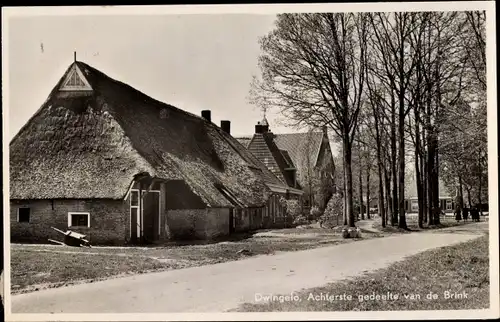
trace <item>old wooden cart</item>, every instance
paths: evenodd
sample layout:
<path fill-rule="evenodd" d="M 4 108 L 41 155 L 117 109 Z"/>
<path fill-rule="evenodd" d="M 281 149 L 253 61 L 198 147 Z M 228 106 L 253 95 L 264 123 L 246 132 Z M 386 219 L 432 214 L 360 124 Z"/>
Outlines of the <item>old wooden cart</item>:
<path fill-rule="evenodd" d="M 85 235 L 72 231 L 69 230 L 65 232 L 54 227 L 51 227 L 55 230 L 60 233 L 64 235 L 64 240 L 63 242 L 50 239 L 48 240 L 50 241 L 57 244 L 64 245 L 79 247 L 85 246 L 90 248 L 91 246 L 88 240 L 85 239 L 87 235 Z"/>

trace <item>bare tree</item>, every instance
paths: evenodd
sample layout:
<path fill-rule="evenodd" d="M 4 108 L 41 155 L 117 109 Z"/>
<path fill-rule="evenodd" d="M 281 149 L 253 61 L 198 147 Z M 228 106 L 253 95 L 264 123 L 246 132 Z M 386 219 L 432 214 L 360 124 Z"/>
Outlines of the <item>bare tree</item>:
<path fill-rule="evenodd" d="M 467 22 L 466 28 L 466 32 L 463 33 L 465 42 L 464 47 L 469 59 L 469 63 L 472 69 L 480 89 L 486 92 L 486 32 L 485 28 L 486 16 L 486 11 L 471 11 L 465 13 Z"/>
<path fill-rule="evenodd" d="M 255 78 L 251 88 L 250 96 L 255 104 L 277 107 L 288 119 L 291 125 L 310 125 L 318 128 L 324 125 L 329 126 L 342 141 L 342 145 L 346 187 L 345 191 L 346 211 L 349 226 L 354 227 L 352 179 L 352 146 L 358 121 L 358 115 L 363 103 L 365 53 L 367 48 L 367 15 L 359 13 L 316 13 L 314 14 L 284 14 L 278 15 L 275 29 L 261 39 L 262 54 L 259 59 L 261 78 Z"/>
<path fill-rule="evenodd" d="M 376 157 L 378 180 L 378 212 L 381 219 L 382 227 L 386 227 L 386 212 L 385 205 L 386 205 L 384 192 L 389 193 L 388 189 L 384 188 L 384 182 L 387 182 L 387 173 L 385 165 L 383 147 L 385 141 L 383 137 L 383 124 L 382 109 L 384 108 L 381 96 L 377 86 L 370 75 L 367 63 L 367 67 L 365 71 L 367 74 L 366 78 L 368 91 L 369 103 L 371 110 L 370 116 L 366 118 L 368 124 L 367 128 L 371 131 L 371 136 L 375 137 Z"/>
<path fill-rule="evenodd" d="M 251 91 L 252 101 L 260 106 L 279 108 L 291 125 L 320 127 L 326 125 L 330 127 L 342 143 L 342 193 L 344 197 L 344 223 L 354 227 L 353 198 L 353 147 L 354 143 L 354 165 L 359 158 L 359 170 L 354 170 L 359 180 L 360 212 L 363 214 L 364 194 L 366 190 L 366 204 L 370 204 L 370 179 L 372 160 L 366 156 L 375 156 L 378 179 L 378 205 L 383 227 L 389 217 L 391 225 L 406 229 L 406 202 L 405 197 L 407 161 L 414 161 L 419 213 L 418 226 L 439 224 L 440 216 L 439 182 L 441 175 L 448 185 L 454 185 L 462 198 L 465 189 L 469 203 L 484 201 L 487 181 L 486 102 L 485 12 L 397 12 L 364 14 L 350 13 L 291 14 L 278 15 L 276 29 L 261 39 L 262 53 L 260 59 L 261 77 L 254 79 Z M 460 100 L 471 106 L 470 113 L 459 107 Z M 460 157 L 457 152 L 474 154 L 471 159 Z M 375 142 L 370 144 L 364 132 Z"/>
<path fill-rule="evenodd" d="M 413 41 L 420 42 L 423 29 L 418 13 L 403 12 L 395 13 L 378 13 L 370 15 L 374 33 L 374 46 L 382 63 L 383 69 L 383 78 L 389 87 L 391 95 L 391 116 L 392 130 L 391 135 L 393 142 L 397 136 L 394 132 L 397 126 L 398 150 L 397 157 L 398 165 L 393 164 L 393 191 L 394 207 L 399 215 L 399 228 L 407 229 L 405 212 L 405 120 L 411 108 L 408 103 L 408 89 L 418 61 L 412 46 Z M 392 161 L 396 160 L 395 143 L 392 142 Z M 398 171 L 396 184 L 396 174 L 394 170 L 397 166 Z M 397 184 L 399 193 L 395 193 Z"/>

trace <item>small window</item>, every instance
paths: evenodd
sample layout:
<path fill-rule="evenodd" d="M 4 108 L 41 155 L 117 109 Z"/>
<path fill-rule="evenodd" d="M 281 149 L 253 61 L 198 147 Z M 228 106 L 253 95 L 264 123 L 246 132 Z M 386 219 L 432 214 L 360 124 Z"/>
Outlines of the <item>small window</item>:
<path fill-rule="evenodd" d="M 30 208 L 24 207 L 18 209 L 18 222 L 30 223 Z"/>
<path fill-rule="evenodd" d="M 68 213 L 68 227 L 90 227 L 90 214 L 88 213 Z"/>
<path fill-rule="evenodd" d="M 139 191 L 137 190 L 132 190 L 131 193 L 130 201 L 130 205 L 131 207 L 135 207 L 138 206 L 138 201 Z"/>

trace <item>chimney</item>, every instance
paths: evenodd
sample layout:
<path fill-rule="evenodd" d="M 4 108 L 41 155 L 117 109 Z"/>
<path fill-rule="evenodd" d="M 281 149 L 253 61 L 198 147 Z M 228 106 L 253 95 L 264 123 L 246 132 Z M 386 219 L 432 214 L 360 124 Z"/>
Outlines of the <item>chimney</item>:
<path fill-rule="evenodd" d="M 201 116 L 208 121 L 211 122 L 211 111 L 209 110 L 202 110 L 201 112 Z"/>
<path fill-rule="evenodd" d="M 263 127 L 260 123 L 259 121 L 255 126 L 255 131 L 256 135 L 258 133 L 263 133 Z"/>
<path fill-rule="evenodd" d="M 221 126 L 220 126 L 223 131 L 230 135 L 230 123 L 231 125 L 230 121 L 226 120 L 221 120 Z"/>

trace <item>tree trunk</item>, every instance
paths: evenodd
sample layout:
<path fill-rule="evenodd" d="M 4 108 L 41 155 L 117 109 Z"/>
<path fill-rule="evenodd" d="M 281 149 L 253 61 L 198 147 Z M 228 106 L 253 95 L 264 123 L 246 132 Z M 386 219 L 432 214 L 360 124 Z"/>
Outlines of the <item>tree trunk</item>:
<path fill-rule="evenodd" d="M 407 229 L 406 219 L 405 214 L 405 135 L 404 128 L 405 124 L 404 122 L 405 116 L 404 93 L 401 89 L 399 97 L 399 118 L 398 127 L 399 149 L 399 194 L 398 198 L 399 202 L 399 228 L 403 229 Z M 405 80 L 401 80 L 401 83 Z"/>
<path fill-rule="evenodd" d="M 386 188 L 385 188 L 386 208 L 386 218 L 387 220 L 390 215 L 391 217 L 392 218 L 392 208 L 391 187 L 391 183 L 390 172 L 385 166 L 384 168 L 385 184 Z M 391 218 L 391 221 L 392 223 L 392 219 Z"/>
<path fill-rule="evenodd" d="M 353 201 L 352 168 L 352 152 L 349 134 L 346 133 L 343 141 L 344 149 L 344 162 L 346 170 L 346 203 L 347 223 L 349 227 L 355 227 L 354 215 L 353 208 Z"/>
<path fill-rule="evenodd" d="M 433 168 L 435 167 L 435 163 L 434 152 L 432 152 L 430 157 L 429 164 L 429 172 L 430 172 L 428 180 L 429 184 L 428 191 L 428 196 L 430 207 L 429 213 L 430 218 L 429 225 L 435 225 L 437 224 L 436 215 L 437 214 L 439 205 L 434 201 L 436 200 L 435 195 L 436 192 L 435 187 L 436 182 L 435 173 Z"/>
<path fill-rule="evenodd" d="M 417 59 L 416 74 L 417 82 L 415 87 L 416 93 L 415 105 L 413 107 L 415 123 L 415 169 L 417 193 L 418 215 L 418 227 L 423 229 L 424 217 L 424 210 L 423 181 L 421 159 L 422 152 L 421 137 L 420 127 L 421 123 L 421 113 L 423 105 L 422 94 L 423 77 L 422 73 L 424 68 L 423 63 L 422 48 L 420 45 L 417 49 Z M 409 206 L 410 210 L 412 206 L 410 202 Z"/>
<path fill-rule="evenodd" d="M 436 132 L 435 159 L 435 164 L 434 169 L 435 167 L 434 176 L 434 187 L 435 191 L 433 195 L 435 199 L 435 203 L 437 211 L 436 213 L 436 217 L 434 219 L 436 225 L 440 224 L 440 215 L 442 210 L 439 195 L 439 158 L 437 133 Z"/>
<path fill-rule="evenodd" d="M 427 130 L 425 125 L 423 125 L 422 130 L 421 141 L 422 139 L 421 150 L 420 161 L 421 165 L 422 187 L 422 192 L 423 202 L 422 200 L 423 207 L 424 223 L 429 224 L 429 220 L 430 216 L 429 217 L 428 196 L 428 168 L 426 146 L 428 145 L 427 140 Z"/>
<path fill-rule="evenodd" d="M 392 204 L 391 225 L 395 227 L 398 223 L 398 196 L 397 159 L 396 134 L 396 120 L 395 116 L 396 116 L 394 95 L 393 93 L 392 97 L 391 130 L 391 159 L 392 181 L 393 185 L 392 186 Z"/>
<path fill-rule="evenodd" d="M 468 208 L 472 208 L 471 192 L 471 188 L 467 186 L 466 187 L 467 195 L 468 199 L 467 197 L 468 201 Z"/>
<path fill-rule="evenodd" d="M 462 176 L 460 175 L 458 176 L 459 182 L 459 190 L 460 200 L 460 204 L 458 205 L 460 209 L 463 209 L 464 207 L 463 191 L 463 187 Z"/>
<path fill-rule="evenodd" d="M 423 221 L 424 223 L 428 223 L 429 216 L 428 211 L 428 195 L 427 191 L 428 191 L 427 169 L 425 157 L 425 155 L 421 155 L 421 163 L 422 191 L 422 201 L 423 217 L 424 215 Z"/>
<path fill-rule="evenodd" d="M 384 173 L 382 156 L 381 145 L 381 141 L 379 127 L 379 122 L 377 114 L 375 117 L 376 143 L 377 141 L 377 156 L 378 178 L 378 212 L 382 222 L 382 227 L 386 228 L 386 215 L 384 201 L 384 194 L 383 181 Z"/>
<path fill-rule="evenodd" d="M 428 186 L 427 190 L 428 194 L 429 210 L 429 218 L 428 225 L 435 225 L 435 215 L 436 209 L 435 211 L 434 196 L 434 180 L 435 182 L 433 167 L 434 169 L 434 152 L 432 144 L 433 144 L 433 139 L 429 138 L 428 143 L 429 145 L 428 150 L 427 171 L 428 169 L 427 178 Z"/>
<path fill-rule="evenodd" d="M 439 127 L 435 127 L 434 146 L 435 151 L 434 154 L 435 158 L 434 175 L 435 175 L 434 180 L 434 191 L 433 196 L 435 199 L 435 204 L 437 208 L 437 213 L 435 219 L 434 217 L 435 224 L 440 224 L 440 215 L 441 211 L 439 195 Z M 435 99 L 436 97 L 435 117 L 438 123 L 440 119 L 441 101 L 442 103 L 441 90 L 441 82 L 440 61 L 441 57 L 440 40 L 440 32 L 438 29 L 437 38 L 437 42 L 438 46 L 437 49 L 438 55 L 436 61 L 436 69 L 435 76 L 436 92 Z"/>
<path fill-rule="evenodd" d="M 343 173 L 344 171 L 343 180 L 343 201 L 344 205 L 343 210 L 343 224 L 346 225 L 347 225 L 348 221 L 347 206 L 347 196 L 346 198 L 347 191 L 346 168 L 345 161 L 344 159 L 343 166 Z M 345 153 L 343 149 L 343 153 L 345 156 Z"/>
<path fill-rule="evenodd" d="M 361 156 L 360 154 L 359 163 L 359 191 L 360 207 L 359 205 L 360 211 L 360 217 L 363 221 L 364 220 L 363 201 L 363 189 L 362 170 Z"/>
<path fill-rule="evenodd" d="M 416 178 L 417 191 L 418 207 L 418 226 L 419 228 L 423 228 L 424 217 L 423 214 L 423 198 L 421 177 L 419 159 L 419 154 L 418 149 L 416 146 L 415 158 Z"/>
<path fill-rule="evenodd" d="M 426 102 L 427 111 L 426 115 L 427 131 L 427 178 L 428 184 L 427 189 L 428 194 L 427 194 L 429 206 L 429 218 L 428 225 L 436 225 L 438 222 L 436 218 L 436 214 L 439 214 L 439 203 L 436 204 L 436 197 L 439 202 L 439 196 L 436 196 L 437 190 L 436 191 L 435 187 L 438 183 L 435 170 L 436 170 L 435 157 L 436 150 L 435 146 L 436 138 L 436 131 L 435 127 L 431 122 L 432 108 L 431 110 L 432 102 L 432 96 L 428 94 Z M 428 84 L 428 93 L 431 88 Z"/>
<path fill-rule="evenodd" d="M 386 203 L 384 201 L 384 191 L 383 174 L 383 170 L 379 164 L 378 185 L 378 211 L 380 218 L 381 216 L 382 227 L 386 227 L 387 218 L 386 215 L 387 213 L 385 207 Z"/>
<path fill-rule="evenodd" d="M 370 219 L 370 177 L 371 167 L 370 167 L 368 168 L 367 169 L 366 188 L 366 192 L 367 196 L 366 201 L 367 207 L 366 205 L 367 214 L 367 218 Z"/>
<path fill-rule="evenodd" d="M 424 216 L 423 211 L 424 213 L 423 196 L 422 177 L 420 161 L 421 149 L 420 135 L 419 112 L 419 103 L 414 107 L 415 123 L 415 159 L 416 181 L 417 190 L 418 210 L 418 227 L 423 229 Z M 411 207 L 411 204 L 408 206 Z"/>
<path fill-rule="evenodd" d="M 397 165 L 395 156 L 396 154 L 396 149 L 394 149 L 394 154 L 391 166 L 392 171 L 391 175 L 392 181 L 392 208 L 391 225 L 395 227 L 398 223 L 398 186 Z"/>
<path fill-rule="evenodd" d="M 480 215 L 482 216 L 483 215 L 482 206 L 482 200 L 481 196 L 482 192 L 482 173 L 481 162 L 479 159 L 478 164 L 478 176 L 479 174 L 478 181 L 478 199 Z M 481 151 L 479 151 L 479 155 L 481 156 Z"/>

